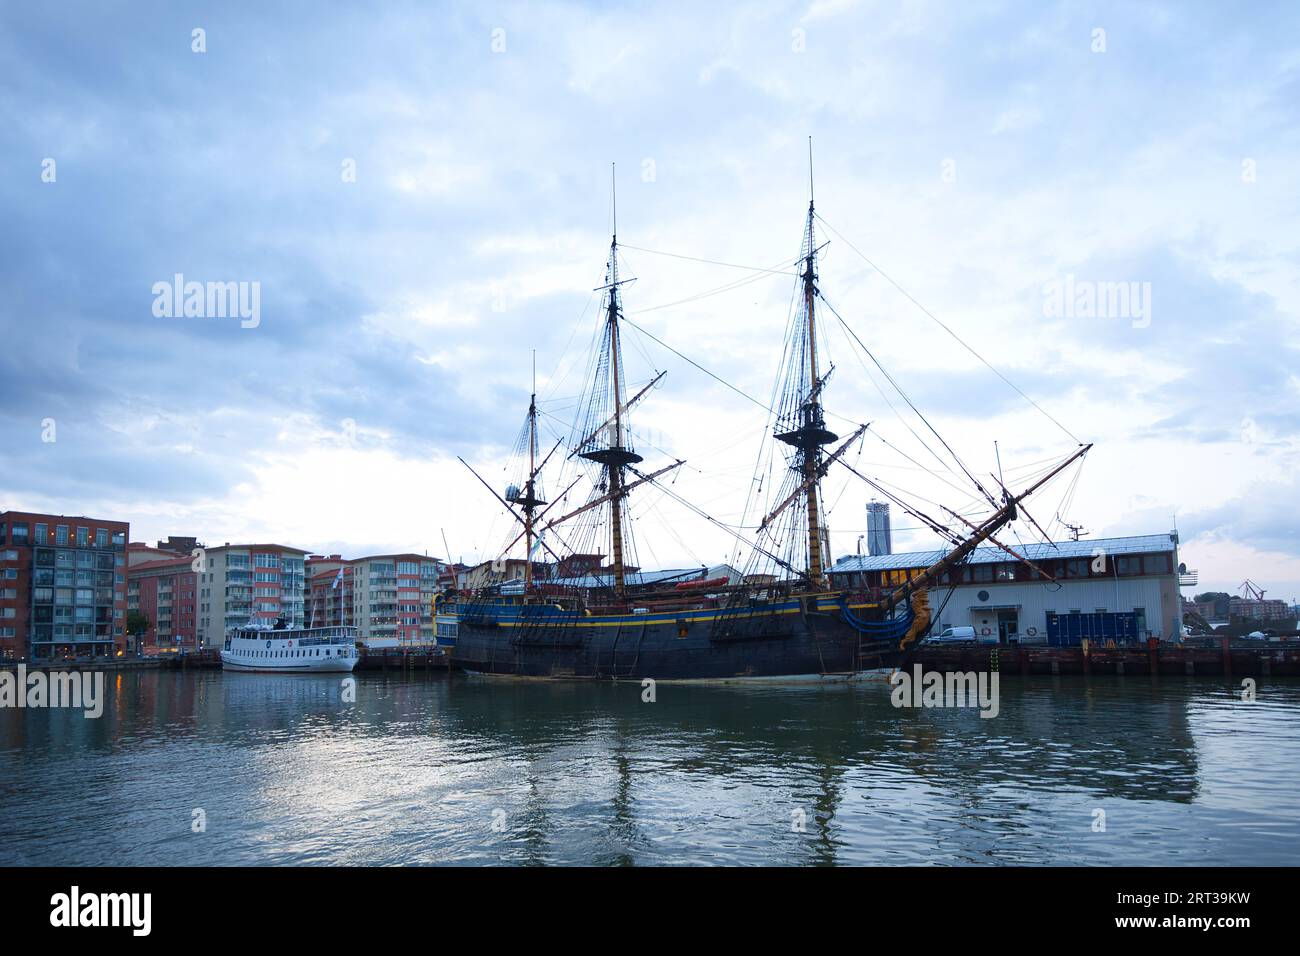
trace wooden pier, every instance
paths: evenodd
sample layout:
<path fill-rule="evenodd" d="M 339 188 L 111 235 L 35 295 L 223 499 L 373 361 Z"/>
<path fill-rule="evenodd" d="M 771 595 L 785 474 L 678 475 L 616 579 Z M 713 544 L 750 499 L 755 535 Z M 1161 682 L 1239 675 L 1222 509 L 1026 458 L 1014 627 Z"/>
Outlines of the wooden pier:
<path fill-rule="evenodd" d="M 413 671 L 450 670 L 450 659 L 448 655 L 424 648 L 387 648 L 385 649 L 368 649 L 363 652 L 356 666 L 356 670 L 402 670 Z"/>
<path fill-rule="evenodd" d="M 1061 676 L 1208 676 L 1241 677 L 1300 676 L 1300 640 L 1268 641 L 1216 638 L 1185 644 L 1162 643 L 1154 639 L 1139 645 L 1068 647 L 1009 644 L 923 645 L 912 654 L 908 668 L 918 663 L 927 671 L 998 671 L 1001 675 L 1026 677 Z M 220 654 L 212 649 L 195 653 L 153 658 L 100 659 L 95 661 L 27 662 L 28 669 L 88 669 L 220 669 Z M 430 648 L 364 649 L 355 670 L 404 672 L 453 671 L 453 657 Z"/>
<path fill-rule="evenodd" d="M 921 664 L 926 671 L 998 671 L 1001 675 L 1029 677 L 1065 675 L 1158 676 L 1300 676 L 1300 641 L 1270 642 L 1222 638 L 1195 644 L 1169 644 L 1152 639 L 1141 645 L 1060 647 L 1015 645 L 922 645 L 912 656 L 912 664 Z"/>

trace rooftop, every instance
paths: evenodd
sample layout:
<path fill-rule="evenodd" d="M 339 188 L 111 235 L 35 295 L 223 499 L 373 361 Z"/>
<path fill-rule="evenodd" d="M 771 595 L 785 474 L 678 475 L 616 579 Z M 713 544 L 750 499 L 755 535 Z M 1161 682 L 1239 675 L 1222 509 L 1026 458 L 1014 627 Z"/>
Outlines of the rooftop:
<path fill-rule="evenodd" d="M 698 578 L 707 573 L 707 569 L 703 567 L 694 568 L 630 572 L 625 575 L 625 585 L 632 586 L 654 584 L 677 580 L 689 580 Z M 609 573 L 552 579 L 546 584 L 589 589 L 614 586 L 613 575 Z"/>
<path fill-rule="evenodd" d="M 1169 533 L 1163 534 L 1122 537 L 1086 539 L 1048 543 L 1043 542 L 1023 544 L 1007 542 L 1008 546 L 1031 561 L 1037 561 L 1092 557 L 1097 549 L 1103 549 L 1107 555 L 1117 555 L 1172 552 L 1175 546 L 1173 537 Z M 932 566 L 948 553 L 946 549 L 928 551 L 881 555 L 850 555 L 842 557 L 827 571 L 832 574 L 919 568 Z M 968 560 L 970 564 L 1001 563 L 1015 560 L 1005 551 L 998 546 L 977 547 Z"/>

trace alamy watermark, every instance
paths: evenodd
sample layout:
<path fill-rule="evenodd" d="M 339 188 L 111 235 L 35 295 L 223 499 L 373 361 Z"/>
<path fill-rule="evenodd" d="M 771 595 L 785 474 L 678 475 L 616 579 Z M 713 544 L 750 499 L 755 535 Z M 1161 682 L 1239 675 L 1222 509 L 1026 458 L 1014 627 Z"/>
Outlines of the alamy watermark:
<path fill-rule="evenodd" d="M 96 927 L 130 927 L 135 937 L 149 936 L 151 930 L 151 906 L 152 898 L 150 893 L 83 893 L 74 884 L 68 893 L 56 893 L 51 898 L 50 925 L 57 928 Z"/>
<path fill-rule="evenodd" d="M 1151 324 L 1152 312 L 1151 282 L 1147 281 L 1102 281 L 1080 280 L 1067 273 L 1063 281 L 1051 280 L 1043 287 L 1043 315 L 1049 318 L 1081 318 L 1130 319 L 1133 328 L 1146 328 Z"/>
<path fill-rule="evenodd" d="M 999 672 L 943 672 L 935 671 L 924 672 L 922 665 L 915 664 L 911 675 L 900 669 L 890 674 L 889 683 L 895 687 L 891 694 L 891 702 L 894 707 L 939 708 L 980 708 L 980 718 L 995 718 L 999 712 Z"/>
<path fill-rule="evenodd" d="M 155 317 L 240 318 L 241 328 L 257 328 L 260 324 L 260 281 L 211 281 L 204 283 L 185 280 L 183 274 L 176 272 L 172 282 L 159 281 L 153 284 L 151 290 L 154 297 L 152 312 Z"/>
<path fill-rule="evenodd" d="M 15 671 L 0 671 L 0 708 L 70 708 L 83 710 L 83 718 L 94 719 L 102 717 L 104 705 L 104 675 L 102 671 L 86 672 L 48 671 L 39 670 L 28 673 L 26 664 L 18 664 Z"/>

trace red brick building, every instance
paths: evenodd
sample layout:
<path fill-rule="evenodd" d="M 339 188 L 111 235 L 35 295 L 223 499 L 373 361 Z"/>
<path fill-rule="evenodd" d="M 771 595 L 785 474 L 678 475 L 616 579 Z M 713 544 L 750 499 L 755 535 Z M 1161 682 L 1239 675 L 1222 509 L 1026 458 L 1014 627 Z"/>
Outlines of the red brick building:
<path fill-rule="evenodd" d="M 195 651 L 199 649 L 196 613 L 196 598 L 199 577 L 192 558 L 187 554 L 134 564 L 129 567 L 127 599 L 129 612 L 138 611 L 148 619 L 150 625 L 140 639 L 141 650 L 147 654 L 160 652 Z"/>
<path fill-rule="evenodd" d="M 126 549 L 130 523 L 97 518 L 7 511 L 0 513 L 0 658 L 17 660 L 107 657 L 135 651 L 125 632 L 126 600 Z"/>

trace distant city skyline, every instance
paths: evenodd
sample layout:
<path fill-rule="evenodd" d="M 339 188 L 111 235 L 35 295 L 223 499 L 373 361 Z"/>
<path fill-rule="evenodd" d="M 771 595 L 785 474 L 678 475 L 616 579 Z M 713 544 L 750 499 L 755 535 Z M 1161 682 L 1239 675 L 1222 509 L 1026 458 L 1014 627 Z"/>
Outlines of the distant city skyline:
<path fill-rule="evenodd" d="M 1180 557 L 1200 579 L 1184 596 L 1257 582 L 1271 599 L 1300 599 L 1300 258 L 1300 70 L 1293 4 L 1259 4 L 1251 20 L 1216 4 L 905 6 L 822 0 L 732 11 L 674 3 L 618 9 L 598 4 L 434 8 L 405 2 L 322 17 L 314 7 L 75 7 L 70 17 L 15 5 L 0 11 L 2 175 L 0 509 L 128 520 L 136 542 L 190 534 L 210 544 L 268 542 L 344 557 L 408 552 L 471 562 L 492 557 L 513 537 L 512 521 L 456 456 L 504 490 L 504 464 L 525 413 L 534 373 L 548 441 L 565 434 L 581 382 L 611 225 L 610 163 L 617 163 L 619 238 L 634 282 L 624 294 L 630 329 L 624 352 L 635 384 L 669 372 L 632 414 L 646 464 L 686 458 L 674 490 L 725 522 L 744 525 L 764 411 L 657 343 L 666 343 L 748 395 L 766 399 L 776 376 L 793 278 L 764 271 L 796 255 L 809 191 L 807 136 L 813 136 L 824 290 L 839 312 L 980 478 L 1003 471 L 1011 485 L 1083 441 L 1096 443 L 1074 485 L 1054 484 L 1028 510 L 1056 538 L 1077 522 L 1093 537 L 1181 532 Z M 634 502 L 642 566 L 711 565 L 731 560 L 736 540 L 666 498 L 649 494 Z M 825 316 L 832 363 L 826 408 L 916 453 L 900 404 Z M 854 467 L 956 509 L 979 504 L 871 438 Z M 825 482 L 832 553 L 854 554 L 871 490 L 838 473 Z M 893 551 L 924 550 L 935 540 L 892 508 Z M 1041 414 L 945 332 L 938 319 L 1051 415 Z M 1007 543 L 1039 537 L 1023 522 Z"/>

